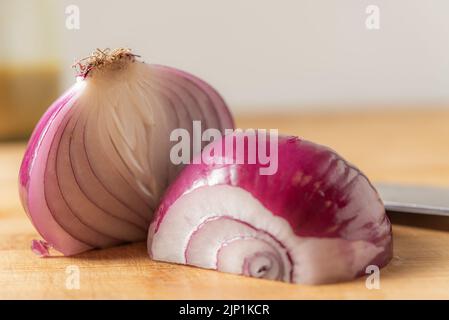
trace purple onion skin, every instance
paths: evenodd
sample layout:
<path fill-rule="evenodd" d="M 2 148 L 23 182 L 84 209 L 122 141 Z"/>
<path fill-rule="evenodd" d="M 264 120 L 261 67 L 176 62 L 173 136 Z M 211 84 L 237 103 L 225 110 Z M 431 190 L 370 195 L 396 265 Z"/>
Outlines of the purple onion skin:
<path fill-rule="evenodd" d="M 155 215 L 148 242 L 150 256 L 152 256 L 151 247 L 152 238 L 157 232 L 171 206 L 181 197 L 199 188 L 205 188 L 216 185 L 226 185 L 238 187 L 247 191 L 275 216 L 281 217 L 287 221 L 296 235 L 302 237 L 341 239 L 353 241 L 363 240 L 384 249 L 359 270 L 358 276 L 364 275 L 366 266 L 375 265 L 380 268 L 388 264 L 392 257 L 392 228 L 378 193 L 364 174 L 346 161 L 330 148 L 291 136 L 278 136 L 278 171 L 272 175 L 261 175 L 259 169 L 265 167 L 259 163 L 251 164 L 222 164 L 224 157 L 214 157 L 213 164 L 190 164 L 185 168 L 175 181 L 167 190 Z M 376 199 L 371 203 L 363 203 L 363 199 L 353 195 L 361 180 L 369 184 L 369 198 Z M 311 176 L 309 183 L 302 184 L 299 177 Z M 348 172 L 357 172 L 356 176 L 348 180 Z M 344 170 L 335 177 L 337 165 Z M 223 141 L 214 141 L 214 145 L 223 145 Z M 357 219 L 358 228 L 350 224 Z M 371 210 L 372 205 L 382 210 Z M 226 154 L 223 146 L 221 154 Z M 231 158 L 236 159 L 234 147 L 234 154 Z"/>
<path fill-rule="evenodd" d="M 213 96 L 216 101 L 216 106 L 220 115 L 220 122 L 224 124 L 224 127 L 228 127 L 235 128 L 235 122 L 230 110 L 225 102 L 219 93 L 205 81 L 198 77 L 192 74 L 183 71 L 178 69 L 163 65 L 153 64 L 153 68 L 156 68 L 185 78 L 190 80 L 197 85 L 203 90 Z"/>
<path fill-rule="evenodd" d="M 50 106 L 41 118 L 34 129 L 28 142 L 26 150 L 23 157 L 19 172 L 19 194 L 21 201 L 26 213 L 29 215 L 28 204 L 27 206 L 28 196 L 28 187 L 31 173 L 30 171 L 38 148 L 41 143 L 48 128 L 51 124 L 53 119 L 62 108 L 73 98 L 76 93 L 75 84 L 63 94 L 52 104 Z"/>

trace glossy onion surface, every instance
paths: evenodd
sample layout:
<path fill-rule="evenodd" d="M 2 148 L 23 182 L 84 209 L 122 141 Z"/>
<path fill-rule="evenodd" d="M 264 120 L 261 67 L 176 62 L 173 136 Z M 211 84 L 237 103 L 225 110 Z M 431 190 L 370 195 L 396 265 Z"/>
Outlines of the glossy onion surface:
<path fill-rule="evenodd" d="M 296 137 L 278 136 L 278 169 L 274 175 L 260 175 L 260 169 L 265 166 L 258 161 L 254 164 L 243 163 L 237 164 L 236 157 L 240 155 L 236 147 L 225 150 L 224 139 L 209 145 L 203 152 L 203 163 L 187 166 L 166 192 L 149 231 L 148 246 L 149 254 L 153 259 L 181 264 L 185 264 L 248 276 L 297 283 L 317 284 L 349 280 L 366 273 L 365 268 L 370 265 L 385 266 L 392 257 L 392 239 L 391 226 L 379 196 L 366 176 L 331 149 Z M 241 138 L 244 133 L 234 133 L 232 139 Z M 247 146 L 245 153 L 255 151 Z M 265 146 L 268 150 L 269 138 Z"/>

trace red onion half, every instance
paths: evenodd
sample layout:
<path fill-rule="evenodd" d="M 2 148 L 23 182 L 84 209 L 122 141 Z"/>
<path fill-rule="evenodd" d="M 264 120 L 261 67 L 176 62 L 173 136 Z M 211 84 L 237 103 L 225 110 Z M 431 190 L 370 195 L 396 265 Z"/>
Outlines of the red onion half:
<path fill-rule="evenodd" d="M 163 192 L 179 171 L 182 165 L 173 165 L 169 158 L 170 148 L 176 142 L 169 142 L 170 132 L 178 128 L 183 128 L 191 132 L 193 120 L 201 121 L 204 130 L 214 128 L 224 132 L 224 128 L 233 128 L 233 120 L 225 103 L 216 91 L 203 81 L 182 71 L 167 67 L 140 62 L 126 48 L 113 51 L 97 51 L 86 61 L 77 65 L 81 68 L 81 75 L 73 86 L 51 106 L 38 124 L 30 140 L 21 166 L 19 180 L 22 203 L 33 224 L 48 244 L 33 243 L 33 250 L 46 255 L 45 249 L 50 245 L 67 256 L 94 248 L 103 248 L 129 242 L 145 240 L 149 224 Z"/>
<path fill-rule="evenodd" d="M 278 280 L 295 283 L 319 284 L 352 279 L 365 273 L 367 265 L 385 266 L 392 257 L 392 241 L 391 226 L 377 192 L 364 174 L 329 148 L 293 137 L 270 135 L 262 140 L 260 132 L 252 134 L 236 133 L 214 142 L 203 150 L 202 163 L 188 165 L 168 189 L 149 229 L 148 248 L 150 256 L 157 260 L 190 265 L 254 277 Z M 250 157 L 250 152 L 257 152 L 262 148 L 268 151 L 273 138 L 278 140 L 278 150 L 270 150 L 270 154 L 277 151 L 278 170 L 273 175 L 262 175 L 260 170 L 267 167 L 259 159 L 253 164 L 236 160 L 243 154 L 247 161 Z M 244 139 L 247 144 L 243 151 L 235 148 L 237 139 Z M 225 148 L 230 142 L 233 148 Z"/>

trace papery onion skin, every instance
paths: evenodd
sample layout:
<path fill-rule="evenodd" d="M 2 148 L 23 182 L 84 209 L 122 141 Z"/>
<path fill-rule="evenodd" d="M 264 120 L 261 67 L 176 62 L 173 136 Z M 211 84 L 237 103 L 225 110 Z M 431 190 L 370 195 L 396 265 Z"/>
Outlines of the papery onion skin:
<path fill-rule="evenodd" d="M 391 226 L 378 194 L 366 176 L 329 148 L 296 137 L 279 136 L 278 159 L 278 171 L 272 175 L 261 175 L 259 168 L 264 167 L 260 163 L 222 164 L 224 157 L 236 160 L 236 152 L 232 155 L 226 154 L 224 139 L 212 143 L 207 148 L 221 148 L 225 157 L 204 155 L 202 164 L 189 164 L 167 190 L 150 227 L 148 241 L 149 254 L 153 259 L 177 263 L 187 264 L 234 273 L 295 283 L 318 284 L 350 280 L 364 274 L 367 266 L 375 265 L 381 268 L 389 262 L 392 256 L 392 235 Z M 223 248 L 229 248 L 225 259 L 220 260 Z M 241 137 L 243 133 L 234 133 L 232 138 Z M 250 271 L 248 264 L 252 259 L 254 266 Z M 208 159 L 210 164 L 205 163 L 204 159 Z M 235 243 L 234 249 L 229 247 Z"/>
<path fill-rule="evenodd" d="M 192 120 L 202 121 L 203 129 L 215 128 L 221 131 L 234 127 L 233 118 L 224 101 L 214 89 L 203 81 L 185 72 L 169 67 L 146 64 L 136 60 L 125 52 L 124 60 L 116 59 L 120 64 L 108 66 L 102 69 L 95 66 L 88 69 L 66 93 L 53 103 L 38 123 L 29 141 L 19 173 L 19 191 L 22 205 L 36 229 L 51 247 L 66 255 L 73 255 L 91 249 L 108 247 L 128 242 L 145 240 L 148 227 L 161 195 L 180 170 L 181 165 L 174 166 L 169 160 L 169 148 L 175 142 L 170 142 L 169 133 L 176 128 L 191 130 Z"/>

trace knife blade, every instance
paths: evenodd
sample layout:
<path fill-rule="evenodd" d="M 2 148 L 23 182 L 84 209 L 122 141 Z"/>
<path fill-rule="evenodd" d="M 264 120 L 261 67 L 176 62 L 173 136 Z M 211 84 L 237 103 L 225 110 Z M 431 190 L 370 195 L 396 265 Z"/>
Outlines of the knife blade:
<path fill-rule="evenodd" d="M 387 211 L 410 213 L 430 215 L 449 216 L 449 188 L 445 188 L 428 186 L 389 184 L 385 183 L 379 183 L 374 185 L 378 191 Z"/>

